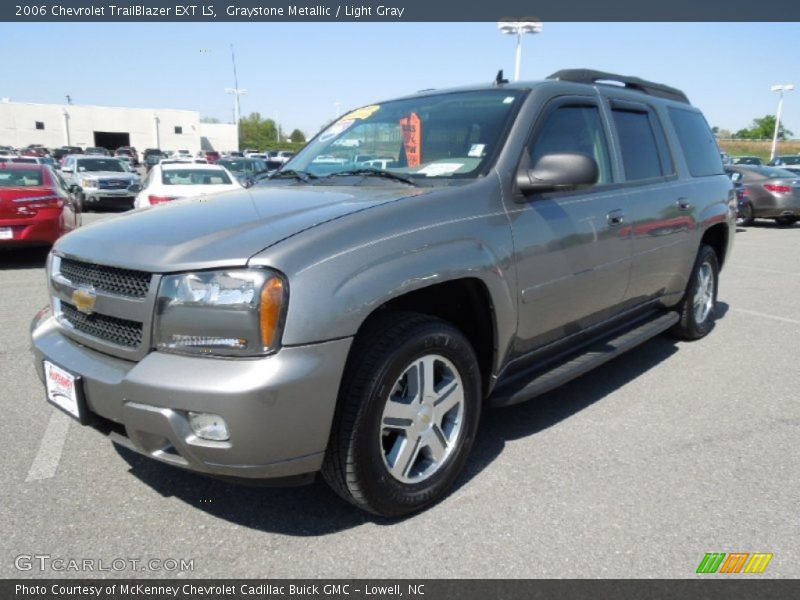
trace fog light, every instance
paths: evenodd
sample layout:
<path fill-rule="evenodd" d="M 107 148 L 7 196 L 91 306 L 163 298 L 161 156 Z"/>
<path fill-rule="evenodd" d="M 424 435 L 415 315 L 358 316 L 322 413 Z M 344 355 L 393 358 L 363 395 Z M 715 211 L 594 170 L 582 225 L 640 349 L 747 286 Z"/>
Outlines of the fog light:
<path fill-rule="evenodd" d="M 188 414 L 190 426 L 197 437 L 207 440 L 216 441 L 225 441 L 230 438 L 226 422 L 223 418 L 216 414 L 189 412 Z"/>

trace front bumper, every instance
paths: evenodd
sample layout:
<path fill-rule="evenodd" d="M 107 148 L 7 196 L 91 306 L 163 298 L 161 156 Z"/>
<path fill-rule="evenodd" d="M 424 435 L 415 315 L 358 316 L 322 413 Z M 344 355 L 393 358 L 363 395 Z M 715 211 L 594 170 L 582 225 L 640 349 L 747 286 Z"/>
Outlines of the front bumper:
<path fill-rule="evenodd" d="M 117 203 L 128 202 L 132 202 L 135 198 L 135 194 L 131 194 L 127 189 L 114 189 L 92 188 L 85 188 L 83 191 L 83 196 L 86 201 L 90 203 L 109 202 Z"/>
<path fill-rule="evenodd" d="M 183 356 L 153 351 L 139 362 L 131 362 L 106 355 L 80 345 L 63 335 L 49 311 L 45 311 L 32 323 L 32 348 L 35 366 L 40 379 L 44 379 L 42 360 L 46 359 L 81 377 L 84 396 L 97 428 L 109 434 L 112 440 L 159 461 L 214 476 L 255 479 L 286 478 L 315 472 L 320 469 L 328 441 L 341 376 L 351 342 L 350 338 L 304 346 L 286 347 L 271 356 L 255 359 L 230 359 Z M 188 423 L 186 411 L 209 412 L 222 416 L 228 424 L 230 440 L 223 442 L 206 441 L 195 437 Z"/>

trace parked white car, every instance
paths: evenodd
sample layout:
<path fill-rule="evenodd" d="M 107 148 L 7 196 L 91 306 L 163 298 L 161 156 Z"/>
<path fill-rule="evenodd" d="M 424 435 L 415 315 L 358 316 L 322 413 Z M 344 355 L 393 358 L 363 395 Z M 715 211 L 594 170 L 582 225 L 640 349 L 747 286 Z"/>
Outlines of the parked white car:
<path fill-rule="evenodd" d="M 288 162 L 295 154 L 295 152 L 289 151 L 278 151 L 275 156 L 272 157 L 272 160 L 278 161 L 284 163 Z"/>
<path fill-rule="evenodd" d="M 155 165 L 150 171 L 142 184 L 142 189 L 135 199 L 134 208 L 141 208 L 170 202 L 174 200 L 197 197 L 227 191 L 243 189 L 243 187 L 231 173 L 223 167 L 209 164 L 198 164 L 190 162 L 175 162 L 175 163 Z"/>

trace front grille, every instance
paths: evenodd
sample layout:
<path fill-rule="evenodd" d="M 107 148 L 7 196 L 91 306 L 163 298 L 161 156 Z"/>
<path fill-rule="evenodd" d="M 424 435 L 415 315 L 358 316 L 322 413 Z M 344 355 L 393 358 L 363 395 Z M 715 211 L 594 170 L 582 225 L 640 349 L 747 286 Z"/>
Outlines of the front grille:
<path fill-rule="evenodd" d="M 115 295 L 140 299 L 146 297 L 148 292 L 151 278 L 150 273 L 139 271 L 99 265 L 91 263 L 85 263 L 67 259 L 61 259 L 60 274 L 75 285 L 92 285 L 98 290 Z"/>
<path fill-rule="evenodd" d="M 130 182 L 123 180 L 100 180 L 98 185 L 99 189 L 126 189 L 130 186 Z"/>
<path fill-rule="evenodd" d="M 132 348 L 140 347 L 142 341 L 143 327 L 142 323 L 95 313 L 89 315 L 79 312 L 74 306 L 62 301 L 61 306 L 62 316 L 72 328 L 86 335 L 121 346 Z"/>

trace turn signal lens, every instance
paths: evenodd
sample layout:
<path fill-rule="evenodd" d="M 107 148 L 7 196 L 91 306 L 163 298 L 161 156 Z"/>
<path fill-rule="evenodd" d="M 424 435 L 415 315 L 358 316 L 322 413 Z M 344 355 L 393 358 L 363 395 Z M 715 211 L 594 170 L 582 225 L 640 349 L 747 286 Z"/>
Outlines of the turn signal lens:
<path fill-rule="evenodd" d="M 283 281 L 277 277 L 271 277 L 264 285 L 261 292 L 260 303 L 260 326 L 262 343 L 265 348 L 271 348 L 275 339 L 278 328 L 284 302 L 285 290 Z"/>

